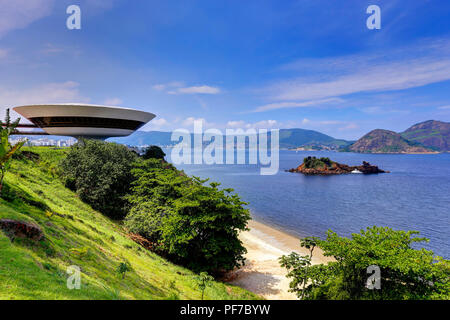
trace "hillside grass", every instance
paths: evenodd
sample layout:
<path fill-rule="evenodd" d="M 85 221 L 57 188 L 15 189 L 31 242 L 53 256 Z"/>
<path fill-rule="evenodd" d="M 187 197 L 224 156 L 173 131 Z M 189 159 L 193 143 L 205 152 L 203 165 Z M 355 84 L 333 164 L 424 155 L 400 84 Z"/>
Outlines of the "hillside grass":
<path fill-rule="evenodd" d="M 11 239 L 0 229 L 0 299 L 180 299 L 201 299 L 201 293 L 192 272 L 184 268 L 172 264 L 161 257 L 146 250 L 128 238 L 125 231 L 119 223 L 111 220 L 81 201 L 76 194 L 65 187 L 59 177 L 58 164 L 68 150 L 40 147 L 29 147 L 23 149 L 40 154 L 40 160 L 17 159 L 13 161 L 10 170 L 6 175 L 3 196 L 0 200 L 0 219 L 13 219 L 35 223 L 43 229 L 46 238 L 38 242 L 26 239 Z M 238 287 L 219 282 L 214 282 L 205 290 L 205 299 L 259 299 L 257 295 Z M 68 289 L 66 283 L 68 275 L 67 267 L 75 265 L 81 268 L 81 289 Z M 127 272 L 124 279 L 117 272 L 118 265 L 127 262 L 131 265 L 132 270 Z"/>

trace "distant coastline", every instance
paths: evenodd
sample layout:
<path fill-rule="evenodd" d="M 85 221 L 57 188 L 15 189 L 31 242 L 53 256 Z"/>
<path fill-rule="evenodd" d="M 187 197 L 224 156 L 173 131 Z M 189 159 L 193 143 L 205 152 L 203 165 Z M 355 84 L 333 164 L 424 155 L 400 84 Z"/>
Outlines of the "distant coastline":
<path fill-rule="evenodd" d="M 300 147 L 296 148 L 280 148 L 280 150 L 293 151 L 298 151 L 315 152 L 319 151 L 326 152 L 339 152 L 356 153 L 360 153 L 358 152 L 351 151 L 345 150 L 337 150 L 317 149 L 306 149 L 303 147 Z M 366 152 L 366 154 L 433 154 L 450 153 L 449 151 L 427 151 L 423 152 Z"/>
<path fill-rule="evenodd" d="M 450 123 L 441 121 L 429 120 L 414 125 L 402 132 L 398 132 L 380 129 L 374 129 L 356 141 L 352 141 L 335 138 L 317 131 L 297 128 L 279 130 L 279 150 L 310 151 L 328 151 L 379 154 L 427 154 L 446 153 L 450 152 Z M 137 131 L 128 137 L 112 138 L 108 141 L 136 147 L 146 147 L 150 145 L 156 145 L 165 148 L 171 148 L 178 143 L 171 140 L 172 132 L 156 131 Z M 43 136 L 25 136 L 15 136 L 16 139 L 27 137 L 31 144 L 39 145 L 56 146 L 71 145 L 75 141 L 66 141 L 68 138 Z M 204 147 L 211 142 L 206 141 Z M 269 142 L 271 137 L 269 131 Z"/>

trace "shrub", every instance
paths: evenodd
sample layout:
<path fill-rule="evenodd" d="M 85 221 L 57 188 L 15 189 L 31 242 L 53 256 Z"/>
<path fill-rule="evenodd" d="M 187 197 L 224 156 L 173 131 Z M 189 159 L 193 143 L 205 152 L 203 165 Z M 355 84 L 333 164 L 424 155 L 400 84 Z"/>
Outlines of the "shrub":
<path fill-rule="evenodd" d="M 393 299 L 397 300 L 408 299 L 450 299 L 450 265 L 449 261 L 433 255 L 433 251 L 413 249 L 411 245 L 416 242 L 427 241 L 427 239 L 412 237 L 419 233 L 415 231 L 396 231 L 389 228 L 373 227 L 362 230 L 360 234 L 353 234 L 351 239 L 339 236 L 332 231 L 328 231 L 326 240 L 313 239 L 309 244 L 310 256 L 301 256 L 294 252 L 289 255 L 280 258 L 281 265 L 288 269 L 288 277 L 292 279 L 290 285 L 291 291 L 297 293 L 299 298 L 312 299 Z M 366 287 L 369 275 L 368 266 L 379 266 L 381 279 L 380 288 L 370 290 Z M 322 249 L 325 256 L 331 256 L 336 260 L 325 264 L 311 265 L 312 250 L 316 245 Z M 306 246 L 307 242 L 303 242 L 301 246 Z"/>
<path fill-rule="evenodd" d="M 61 165 L 66 181 L 66 186 L 76 191 L 79 195 L 81 200 L 89 204 L 95 209 L 114 219 L 121 219 L 126 215 L 127 209 L 127 202 L 124 198 L 130 188 L 133 177 L 131 170 L 133 162 L 137 160 L 137 155 L 122 145 L 95 140 L 86 140 L 73 146 L 67 156 L 62 162 Z"/>
<path fill-rule="evenodd" d="M 327 157 L 321 157 L 319 160 L 318 158 L 309 156 L 305 158 L 304 159 L 303 163 L 304 161 L 305 168 L 312 168 L 327 167 L 331 167 L 333 163 L 334 162 Z"/>
<path fill-rule="evenodd" d="M 130 263 L 127 261 L 123 262 L 120 262 L 116 270 L 116 271 L 121 277 L 123 280 L 125 277 L 126 273 L 133 270 Z"/>
<path fill-rule="evenodd" d="M 152 159 L 150 158 L 157 159 L 164 159 L 164 158 L 166 155 L 160 147 L 153 145 L 145 149 L 143 156 L 144 159 Z"/>
<path fill-rule="evenodd" d="M 195 276 L 195 279 L 197 283 L 199 289 L 202 293 L 201 298 L 201 300 L 204 300 L 204 293 L 207 287 L 211 285 L 211 283 L 214 279 L 213 277 L 209 275 L 205 272 L 201 272 L 199 275 Z"/>
<path fill-rule="evenodd" d="M 136 179 L 133 183 L 131 194 L 128 198 L 132 206 L 129 214 L 126 218 L 125 224 L 129 230 L 157 243 L 158 249 L 174 262 L 184 265 L 197 272 L 204 271 L 214 274 L 223 271 L 230 270 L 244 262 L 243 255 L 246 251 L 238 237 L 238 232 L 246 229 L 246 225 L 250 217 L 248 210 L 243 207 L 245 203 L 241 201 L 237 195 L 231 193 L 231 189 L 220 190 L 218 183 L 212 183 L 208 186 L 203 184 L 207 181 L 196 178 L 191 178 L 169 165 L 154 159 L 150 159 L 138 164 L 132 171 Z"/>

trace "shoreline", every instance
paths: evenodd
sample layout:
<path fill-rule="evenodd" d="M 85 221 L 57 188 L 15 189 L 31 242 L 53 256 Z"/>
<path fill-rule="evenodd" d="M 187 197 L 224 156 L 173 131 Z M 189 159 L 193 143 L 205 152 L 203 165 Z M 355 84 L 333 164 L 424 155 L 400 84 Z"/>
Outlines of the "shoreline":
<path fill-rule="evenodd" d="M 247 250 L 245 266 L 231 273 L 229 283 L 246 289 L 260 295 L 266 299 L 275 300 L 296 300 L 297 298 L 295 294 L 288 291 L 290 279 L 286 278 L 287 270 L 279 266 L 278 257 L 289 254 L 293 251 L 303 255 L 309 254 L 308 250 L 300 247 L 299 238 L 268 225 L 251 219 L 248 224 L 250 230 L 240 234 L 240 238 Z M 323 256 L 323 252 L 317 247 L 313 253 L 312 264 L 328 263 L 332 258 Z"/>

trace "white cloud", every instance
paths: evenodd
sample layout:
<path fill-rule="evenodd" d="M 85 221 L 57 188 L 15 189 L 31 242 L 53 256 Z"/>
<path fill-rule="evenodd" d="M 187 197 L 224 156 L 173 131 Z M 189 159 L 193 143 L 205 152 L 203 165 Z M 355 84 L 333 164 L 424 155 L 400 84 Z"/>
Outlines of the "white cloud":
<path fill-rule="evenodd" d="M 47 54 L 55 54 L 64 52 L 65 50 L 63 47 L 57 46 L 51 43 L 47 43 L 41 51 L 42 53 Z"/>
<path fill-rule="evenodd" d="M 290 120 L 279 123 L 280 128 L 303 128 L 316 130 L 320 131 L 326 129 L 336 129 L 345 127 L 349 126 L 352 122 L 340 120 L 313 120 L 306 118 L 299 121 L 297 120 Z"/>
<path fill-rule="evenodd" d="M 168 83 L 156 84 L 152 86 L 153 90 L 162 91 L 169 90 L 165 93 L 174 95 L 181 94 L 217 94 L 221 92 L 219 88 L 206 85 L 194 86 L 187 86 L 182 82 L 178 81 L 174 81 Z"/>
<path fill-rule="evenodd" d="M 140 130 L 145 131 L 155 131 L 153 130 L 160 131 L 169 130 L 170 123 L 165 119 L 163 118 L 158 118 L 154 119 L 141 128 Z"/>
<path fill-rule="evenodd" d="M 339 128 L 338 130 L 341 131 L 349 131 L 356 130 L 360 128 L 358 124 L 351 122 L 353 123 L 350 123 L 344 126 Z"/>
<path fill-rule="evenodd" d="M 168 124 L 168 121 L 166 119 L 162 118 L 158 119 L 156 119 L 151 122 L 154 124 L 154 125 L 159 127 L 164 126 Z"/>
<path fill-rule="evenodd" d="M 216 94 L 220 93 L 220 89 L 216 87 L 206 86 L 208 85 L 203 85 L 201 86 L 195 86 L 178 88 L 174 90 L 169 91 L 166 93 L 173 94 Z"/>
<path fill-rule="evenodd" d="M 445 110 L 450 109 L 450 105 L 444 105 L 446 106 L 441 106 L 437 108 L 439 109 L 444 109 Z"/>
<path fill-rule="evenodd" d="M 277 128 L 278 125 L 279 127 L 279 123 L 275 120 L 263 120 L 258 122 L 257 122 L 252 125 L 250 125 L 254 128 L 268 128 L 266 129 L 273 128 Z"/>
<path fill-rule="evenodd" d="M 418 87 L 433 83 L 450 80 L 450 41 L 446 39 L 439 41 L 429 42 L 407 47 L 399 48 L 390 52 L 382 52 L 377 54 L 352 56 L 336 58 L 301 60 L 284 67 L 295 72 L 302 69 L 302 74 L 307 74 L 307 76 L 281 81 L 272 85 L 264 90 L 269 93 L 272 100 L 292 100 L 303 101 L 343 96 L 350 94 L 365 92 L 375 92 L 400 90 Z"/>
<path fill-rule="evenodd" d="M 55 1 L 53 0 L 0 0 L 0 37 L 1 37 L 13 30 L 25 28 L 32 23 L 50 14 Z"/>
<path fill-rule="evenodd" d="M 256 122 L 247 122 L 243 120 L 228 121 L 226 124 L 226 128 L 231 128 L 236 129 L 240 128 L 244 129 L 248 129 L 252 128 L 257 129 L 281 129 L 302 128 L 306 129 L 317 130 L 321 132 L 326 131 L 328 132 L 333 131 L 337 132 L 346 131 L 350 131 L 359 129 L 359 125 L 357 123 L 353 122 L 337 120 L 312 120 L 305 118 L 299 121 L 295 120 L 282 121 L 272 120 L 264 120 Z"/>
<path fill-rule="evenodd" d="M 152 86 L 153 89 L 159 91 L 161 91 L 172 88 L 177 88 L 185 86 L 183 82 L 175 81 L 174 81 L 172 82 L 160 84 L 156 84 Z"/>
<path fill-rule="evenodd" d="M 5 107 L 13 107 L 21 105 L 33 104 L 54 103 L 85 102 L 89 102 L 90 100 L 81 96 L 78 88 L 79 84 L 72 81 L 68 81 L 63 83 L 48 83 L 36 87 L 24 89 L 15 89 L 0 87 L 0 100 L 2 104 L 0 112 L 3 112 Z"/>
<path fill-rule="evenodd" d="M 373 106 L 371 107 L 367 107 L 359 109 L 361 111 L 367 114 L 374 115 L 383 115 L 395 113 L 400 114 L 406 114 L 411 113 L 411 110 L 407 110 L 388 108 L 384 108 L 377 106 Z"/>
<path fill-rule="evenodd" d="M 119 98 L 109 98 L 111 99 L 106 99 L 104 102 L 105 105 L 114 106 L 118 106 L 122 104 L 124 102 Z"/>
<path fill-rule="evenodd" d="M 258 129 L 265 129 L 278 128 L 279 124 L 276 120 L 264 120 L 252 123 L 241 120 L 236 120 L 238 121 L 228 121 L 226 125 L 226 128 L 239 129 L 239 128 L 244 129 L 251 129 L 249 128 Z"/>
<path fill-rule="evenodd" d="M 89 8 L 91 12 L 93 10 L 103 12 L 104 10 L 108 10 L 112 8 L 116 5 L 117 1 L 118 0 L 84 0 L 85 3 Z"/>
<path fill-rule="evenodd" d="M 203 126 L 206 122 L 207 121 L 203 118 L 188 117 L 182 121 L 182 125 L 186 127 L 192 127 L 196 121 L 201 121 L 203 124 Z"/>
<path fill-rule="evenodd" d="M 232 128 L 241 128 L 245 127 L 246 123 L 246 122 L 242 120 L 237 120 L 239 121 L 228 121 L 226 125 L 227 127 Z"/>
<path fill-rule="evenodd" d="M 370 107 L 362 108 L 361 111 L 368 114 L 379 114 L 383 112 L 383 109 L 381 107 L 375 106 Z"/>
<path fill-rule="evenodd" d="M 272 110 L 288 108 L 292 108 L 309 107 L 317 105 L 321 105 L 326 104 L 343 102 L 345 100 L 338 98 L 328 98 L 330 99 L 313 100 L 309 101 L 297 102 L 281 102 L 268 104 L 261 106 L 258 107 L 252 111 L 250 112 L 262 112 Z"/>
<path fill-rule="evenodd" d="M 0 59 L 3 59 L 7 57 L 8 55 L 8 50 L 4 49 L 0 49 Z"/>
<path fill-rule="evenodd" d="M 165 89 L 166 87 L 165 85 L 161 84 L 155 84 L 157 85 L 153 85 L 152 87 L 154 90 L 161 91 Z"/>

